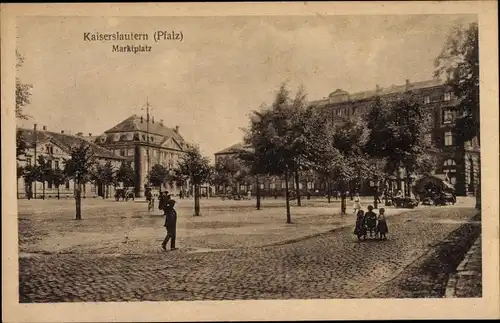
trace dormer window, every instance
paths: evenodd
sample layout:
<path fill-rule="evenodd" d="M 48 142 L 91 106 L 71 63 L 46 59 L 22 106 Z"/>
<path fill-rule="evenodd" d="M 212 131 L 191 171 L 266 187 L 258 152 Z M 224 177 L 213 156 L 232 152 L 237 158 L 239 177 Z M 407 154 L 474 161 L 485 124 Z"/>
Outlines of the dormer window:
<path fill-rule="evenodd" d="M 429 104 L 430 102 L 430 96 L 425 96 L 424 99 L 424 104 Z"/>
<path fill-rule="evenodd" d="M 450 92 L 446 92 L 445 94 L 444 92 L 444 101 L 450 101 L 451 99 L 451 94 Z"/>

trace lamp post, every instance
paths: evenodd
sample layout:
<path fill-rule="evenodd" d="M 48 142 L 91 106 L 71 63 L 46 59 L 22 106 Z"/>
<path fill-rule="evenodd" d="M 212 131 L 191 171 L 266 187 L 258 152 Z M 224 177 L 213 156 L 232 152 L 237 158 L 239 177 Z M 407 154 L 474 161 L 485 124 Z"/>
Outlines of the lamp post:
<path fill-rule="evenodd" d="M 377 180 L 373 181 L 370 181 L 370 186 L 372 190 L 373 194 L 374 202 L 373 202 L 375 210 L 376 209 L 378 209 L 378 205 L 379 199 L 378 195 L 379 181 Z"/>

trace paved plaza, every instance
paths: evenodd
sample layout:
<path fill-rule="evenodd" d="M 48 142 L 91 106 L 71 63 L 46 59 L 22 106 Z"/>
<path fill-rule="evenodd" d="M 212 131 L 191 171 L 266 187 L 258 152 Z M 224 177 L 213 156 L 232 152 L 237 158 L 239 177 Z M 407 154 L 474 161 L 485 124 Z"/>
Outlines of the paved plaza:
<path fill-rule="evenodd" d="M 476 213 L 472 200 L 460 201 L 456 206 L 436 207 L 422 207 L 412 210 L 388 208 L 389 237 L 387 241 L 370 240 L 358 242 L 352 233 L 355 219 L 353 215 L 338 216 L 339 203 L 320 200 L 306 200 L 303 207 L 292 207 L 292 223 L 287 225 L 283 200 L 264 200 L 262 211 L 254 210 L 254 201 L 223 201 L 213 199 L 202 201 L 202 217 L 192 217 L 192 200 L 179 200 L 179 251 L 160 252 L 159 245 L 164 234 L 162 217 L 157 210 L 148 214 L 144 203 L 84 200 L 83 221 L 73 221 L 73 201 L 19 201 L 20 245 L 20 302 L 207 300 L 262 299 L 359 298 L 369 297 L 375 290 L 389 281 L 393 281 L 409 267 L 446 239 L 448 235 L 472 219 Z"/>

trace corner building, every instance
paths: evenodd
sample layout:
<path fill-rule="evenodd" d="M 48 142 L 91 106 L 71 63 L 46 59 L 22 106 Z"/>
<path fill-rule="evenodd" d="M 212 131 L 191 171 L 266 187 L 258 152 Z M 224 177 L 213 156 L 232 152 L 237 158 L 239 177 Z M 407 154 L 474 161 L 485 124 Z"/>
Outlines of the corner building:
<path fill-rule="evenodd" d="M 350 118 L 368 113 L 374 101 L 377 96 L 390 101 L 398 94 L 408 91 L 413 92 L 423 99 L 422 104 L 431 106 L 433 127 L 430 135 L 434 144 L 440 151 L 437 157 L 438 163 L 432 174 L 453 185 L 458 195 L 474 195 L 479 184 L 478 175 L 480 164 L 480 149 L 477 137 L 461 146 L 457 143 L 453 129 L 454 124 L 459 112 L 457 108 L 460 102 L 458 98 L 454 95 L 450 87 L 440 80 L 433 80 L 412 83 L 407 79 L 404 85 L 393 85 L 384 89 L 377 85 L 373 91 L 365 91 L 351 94 L 341 89 L 337 89 L 326 98 L 312 102 L 321 112 L 326 114 L 332 123 L 337 123 Z M 404 186 L 402 178 L 397 178 L 395 184 L 400 189 Z"/>
<path fill-rule="evenodd" d="M 135 190 L 136 196 L 143 196 L 149 170 L 156 164 L 160 164 L 171 170 L 175 168 L 181 156 L 189 146 L 189 145 L 179 133 L 179 127 L 171 128 L 164 126 L 163 121 L 155 122 L 154 118 L 149 121 L 145 118 L 133 115 L 106 131 L 101 135 L 92 140 L 97 144 L 103 147 L 128 161 L 135 171 Z M 185 188 L 174 186 L 163 187 L 174 194 L 178 194 L 181 189 L 187 190 L 187 183 Z"/>

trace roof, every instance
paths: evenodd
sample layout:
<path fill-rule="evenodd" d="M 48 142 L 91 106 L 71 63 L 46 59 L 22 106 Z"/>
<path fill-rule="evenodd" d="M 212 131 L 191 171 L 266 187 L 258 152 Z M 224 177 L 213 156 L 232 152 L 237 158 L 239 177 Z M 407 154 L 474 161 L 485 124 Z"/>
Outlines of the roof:
<path fill-rule="evenodd" d="M 69 152 L 73 147 L 81 145 L 83 142 L 89 145 L 96 157 L 120 160 L 125 160 L 125 158 L 117 155 L 110 151 L 93 143 L 86 140 L 82 137 L 72 135 L 53 132 L 42 130 L 44 131 L 36 131 L 29 129 L 18 128 L 17 131 L 20 132 L 22 137 L 26 144 L 27 148 L 32 148 L 34 142 L 41 143 L 47 141 L 52 141 L 63 149 Z"/>
<path fill-rule="evenodd" d="M 388 87 L 384 88 L 381 87 L 377 90 L 363 91 L 349 94 L 349 101 L 357 101 L 372 98 L 376 96 L 380 96 L 392 94 L 405 92 L 407 90 L 416 90 L 434 87 L 438 86 L 445 85 L 444 81 L 437 79 L 430 80 L 411 83 L 400 85 L 392 85 Z M 310 104 L 319 106 L 323 106 L 329 104 L 329 98 L 325 98 L 319 100 L 311 101 Z M 331 94 L 343 93 L 344 91 L 338 89 Z"/>
<path fill-rule="evenodd" d="M 246 148 L 244 144 L 240 142 L 240 143 L 235 144 L 218 152 L 215 153 L 215 155 L 226 154 L 232 154 L 237 153 L 243 150 L 246 150 Z"/>
<path fill-rule="evenodd" d="M 106 134 L 110 133 L 129 132 L 148 132 L 152 134 L 162 135 L 161 136 L 174 138 L 177 142 L 181 143 L 185 142 L 184 141 L 183 137 L 174 129 L 167 127 L 158 122 L 149 121 L 149 128 L 146 121 L 137 115 L 134 114 L 113 127 L 104 132 Z"/>

